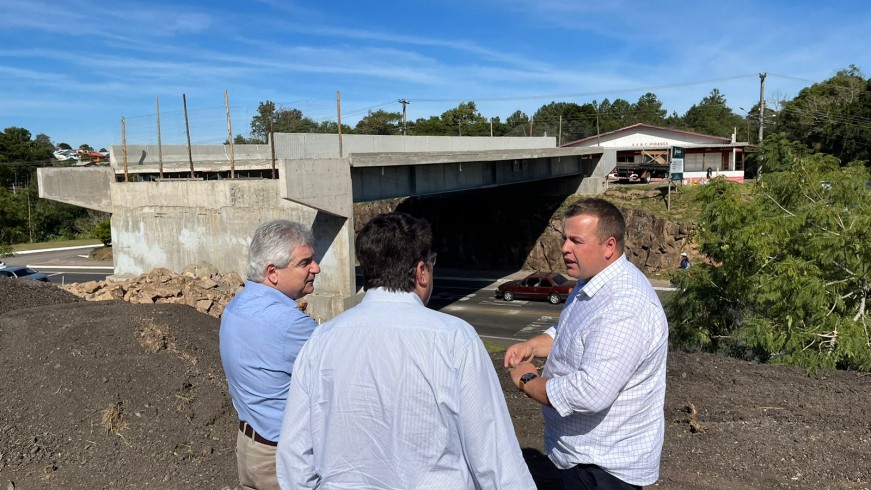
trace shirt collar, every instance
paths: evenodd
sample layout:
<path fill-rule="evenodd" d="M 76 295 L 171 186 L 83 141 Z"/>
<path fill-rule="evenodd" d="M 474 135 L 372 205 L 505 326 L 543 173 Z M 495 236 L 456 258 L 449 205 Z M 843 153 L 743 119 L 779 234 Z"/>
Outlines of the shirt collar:
<path fill-rule="evenodd" d="M 591 298 L 606 284 L 614 277 L 626 269 L 628 262 L 624 253 L 614 262 L 590 279 L 581 289 L 581 290 L 586 296 Z"/>
<path fill-rule="evenodd" d="M 256 282 L 249 280 L 245 280 L 245 288 L 258 295 L 259 296 L 263 296 L 272 297 L 277 300 L 282 302 L 286 301 L 291 303 L 294 307 L 298 306 L 296 301 L 275 288 Z"/>
<path fill-rule="evenodd" d="M 390 291 L 384 288 L 378 287 L 380 288 L 369 289 L 360 303 L 377 301 L 384 302 L 411 303 L 415 303 L 419 305 L 424 306 L 423 302 L 415 292 Z"/>

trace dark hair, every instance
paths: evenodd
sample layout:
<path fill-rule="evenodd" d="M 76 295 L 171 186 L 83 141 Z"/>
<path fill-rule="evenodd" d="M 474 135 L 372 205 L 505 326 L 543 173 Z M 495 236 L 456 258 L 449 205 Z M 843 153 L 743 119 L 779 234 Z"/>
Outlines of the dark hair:
<path fill-rule="evenodd" d="M 381 287 L 394 292 L 412 292 L 416 285 L 416 266 L 421 261 L 426 262 L 429 258 L 432 242 L 432 233 L 430 225 L 427 221 L 404 213 L 393 212 L 378 215 L 368 222 L 360 231 L 355 240 L 356 255 L 362 270 L 364 281 L 364 290 Z"/>
<path fill-rule="evenodd" d="M 574 203 L 565 213 L 565 219 L 580 215 L 585 215 L 598 217 L 597 235 L 600 245 L 613 236 L 616 240 L 617 250 L 622 253 L 624 248 L 625 228 L 625 220 L 623 215 L 619 209 L 611 203 L 603 199 L 597 198 L 584 198 Z"/>

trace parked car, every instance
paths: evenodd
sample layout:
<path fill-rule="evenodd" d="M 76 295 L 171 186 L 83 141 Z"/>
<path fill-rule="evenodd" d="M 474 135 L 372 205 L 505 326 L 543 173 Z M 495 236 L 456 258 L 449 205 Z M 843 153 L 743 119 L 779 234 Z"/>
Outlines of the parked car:
<path fill-rule="evenodd" d="M 48 275 L 26 267 L 20 266 L 7 266 L 0 269 L 0 276 L 4 276 L 13 279 L 25 279 L 49 282 Z"/>
<path fill-rule="evenodd" d="M 509 281 L 500 285 L 496 290 L 496 297 L 509 301 L 516 299 L 533 299 L 546 300 L 552 304 L 558 304 L 567 299 L 576 282 L 568 279 L 559 273 L 546 273 L 536 272 L 520 280 Z"/>

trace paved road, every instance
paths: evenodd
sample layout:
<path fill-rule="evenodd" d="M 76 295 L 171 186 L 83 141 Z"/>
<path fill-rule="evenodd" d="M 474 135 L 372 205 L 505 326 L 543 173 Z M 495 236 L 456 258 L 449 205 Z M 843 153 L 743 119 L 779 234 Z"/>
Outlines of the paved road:
<path fill-rule="evenodd" d="M 96 280 L 102 280 L 113 272 L 112 262 L 96 262 L 88 259 L 88 255 L 93 248 L 97 248 L 98 244 L 93 246 L 33 251 L 18 253 L 14 256 L 4 258 L 3 261 L 8 265 L 18 265 L 27 266 L 49 275 L 50 282 L 57 284 L 63 284 Z"/>
<path fill-rule="evenodd" d="M 507 280 L 525 277 L 526 272 L 487 271 L 457 270 L 437 267 L 435 287 L 429 306 L 434 309 L 462 318 L 475 327 L 482 339 L 496 344 L 507 345 L 530 338 L 544 331 L 558 320 L 563 305 L 552 305 L 545 301 L 529 301 L 517 300 L 508 302 L 495 298 L 494 291 L 498 284 Z M 103 279 L 112 273 L 112 262 L 96 262 L 87 258 L 91 248 L 82 249 L 42 251 L 3 258 L 8 265 L 27 265 L 48 274 L 52 283 L 59 284 Z M 667 281 L 652 281 L 661 298 L 670 293 Z"/>

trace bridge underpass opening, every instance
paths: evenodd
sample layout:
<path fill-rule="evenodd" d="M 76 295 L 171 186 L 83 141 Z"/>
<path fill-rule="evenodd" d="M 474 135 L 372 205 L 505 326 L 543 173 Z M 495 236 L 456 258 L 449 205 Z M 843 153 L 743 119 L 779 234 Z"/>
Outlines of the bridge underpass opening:
<path fill-rule="evenodd" d="M 368 202 L 355 204 L 355 234 L 372 217 L 379 213 L 395 210 L 428 220 L 433 227 L 434 248 L 438 253 L 438 266 L 469 270 L 517 271 L 521 269 L 564 270 L 560 249 L 561 216 L 558 212 L 568 198 L 575 195 L 559 182 L 551 180 L 456 193 Z"/>

